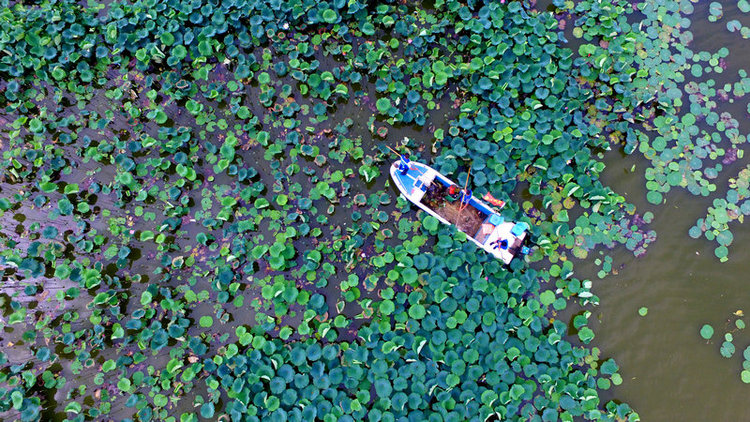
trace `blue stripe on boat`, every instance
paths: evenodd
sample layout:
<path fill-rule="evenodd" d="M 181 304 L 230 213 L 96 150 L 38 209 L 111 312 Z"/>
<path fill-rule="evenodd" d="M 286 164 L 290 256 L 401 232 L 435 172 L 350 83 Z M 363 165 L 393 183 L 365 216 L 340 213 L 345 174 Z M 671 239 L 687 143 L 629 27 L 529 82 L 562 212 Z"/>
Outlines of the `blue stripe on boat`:
<path fill-rule="evenodd" d="M 492 209 L 479 202 L 476 201 L 475 197 L 472 196 L 469 201 L 470 205 L 482 212 L 482 213 L 490 215 L 494 213 Z"/>

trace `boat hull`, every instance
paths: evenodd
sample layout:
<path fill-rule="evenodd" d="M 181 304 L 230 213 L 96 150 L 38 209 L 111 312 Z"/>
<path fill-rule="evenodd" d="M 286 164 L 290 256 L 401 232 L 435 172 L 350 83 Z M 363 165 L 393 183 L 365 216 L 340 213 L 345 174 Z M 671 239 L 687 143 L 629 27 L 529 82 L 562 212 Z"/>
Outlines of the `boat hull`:
<path fill-rule="evenodd" d="M 425 196 L 429 187 L 445 188 L 456 184 L 428 165 L 416 162 L 410 162 L 410 166 L 405 175 L 399 169 L 399 161 L 391 165 L 390 170 L 391 178 L 403 196 L 411 202 L 444 224 L 456 226 L 458 230 L 464 232 L 471 241 L 481 248 L 506 264 L 510 263 L 524 248 L 523 244 L 527 236 L 527 225 L 523 223 L 505 222 L 501 215 L 486 203 L 477 198 L 472 197 L 468 206 L 473 208 L 472 212 L 479 216 L 485 216 L 478 231 L 474 233 L 467 232 L 466 227 L 447 220 L 446 215 L 428 206 L 429 201 Z M 501 247 L 506 241 L 507 248 Z"/>

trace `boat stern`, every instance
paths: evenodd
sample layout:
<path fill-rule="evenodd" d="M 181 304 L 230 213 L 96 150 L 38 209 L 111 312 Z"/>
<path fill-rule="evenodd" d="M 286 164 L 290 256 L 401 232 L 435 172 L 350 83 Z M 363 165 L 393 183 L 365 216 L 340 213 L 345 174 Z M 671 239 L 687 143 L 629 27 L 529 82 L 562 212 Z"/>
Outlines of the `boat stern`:
<path fill-rule="evenodd" d="M 516 223 L 512 222 L 502 222 L 495 226 L 493 231 L 485 240 L 481 247 L 498 259 L 508 265 L 518 254 L 523 255 L 528 252 L 528 248 L 523 245 L 527 236 L 528 224 L 521 222 Z"/>

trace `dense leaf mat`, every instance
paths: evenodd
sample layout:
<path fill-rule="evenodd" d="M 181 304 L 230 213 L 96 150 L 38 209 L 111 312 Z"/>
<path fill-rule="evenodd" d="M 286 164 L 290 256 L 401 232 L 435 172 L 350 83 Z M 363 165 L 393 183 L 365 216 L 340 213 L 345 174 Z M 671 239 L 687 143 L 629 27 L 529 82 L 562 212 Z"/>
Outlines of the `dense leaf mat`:
<path fill-rule="evenodd" d="M 669 186 L 681 185 L 707 195 L 711 184 L 666 155 L 666 134 L 691 133 L 695 119 L 682 118 L 683 131 L 671 119 L 681 95 L 671 80 L 653 79 L 650 54 L 660 54 L 648 31 L 665 30 L 646 2 L 641 7 L 653 24 L 638 32 L 627 23 L 629 2 L 556 2 L 556 13 L 535 10 L 525 2 L 438 1 L 424 5 L 349 1 L 150 0 L 105 2 L 47 1 L 31 6 L 4 0 L 0 34 L 0 91 L 4 97 L 0 204 L 3 278 L 0 413 L 3 419 L 262 420 L 568 420 L 639 420 L 626 403 L 601 402 L 599 392 L 622 382 L 615 363 L 587 345 L 594 338 L 585 309 L 572 317 L 567 304 L 596 305 L 590 281 L 574 278 L 572 258 L 586 259 L 597 247 L 624 246 L 639 256 L 656 237 L 634 206 L 600 182 L 602 152 L 614 147 L 654 157 L 655 174 L 647 200 L 660 203 Z M 424 161 L 463 184 L 468 176 L 474 190 L 507 201 L 504 217 L 531 224 L 534 254 L 505 268 L 454 231 L 405 202 L 387 180 L 392 156 L 385 144 Z M 575 52 L 564 46 L 566 21 L 573 34 L 586 40 Z M 636 120 L 665 133 L 651 141 L 632 124 Z M 748 178 L 742 172 L 735 192 L 745 194 Z M 604 256 L 600 276 L 612 271 L 612 259 Z M 731 243 L 731 234 L 720 234 L 721 246 Z"/>

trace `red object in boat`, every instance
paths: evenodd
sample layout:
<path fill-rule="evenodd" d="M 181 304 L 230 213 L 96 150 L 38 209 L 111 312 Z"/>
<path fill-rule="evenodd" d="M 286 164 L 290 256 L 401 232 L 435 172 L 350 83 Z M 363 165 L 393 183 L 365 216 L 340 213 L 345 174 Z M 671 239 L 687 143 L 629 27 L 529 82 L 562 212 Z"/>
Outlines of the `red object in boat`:
<path fill-rule="evenodd" d="M 501 208 L 504 207 L 505 203 L 504 201 L 496 199 L 488 192 L 481 198 L 484 200 L 490 203 L 491 204 Z"/>

